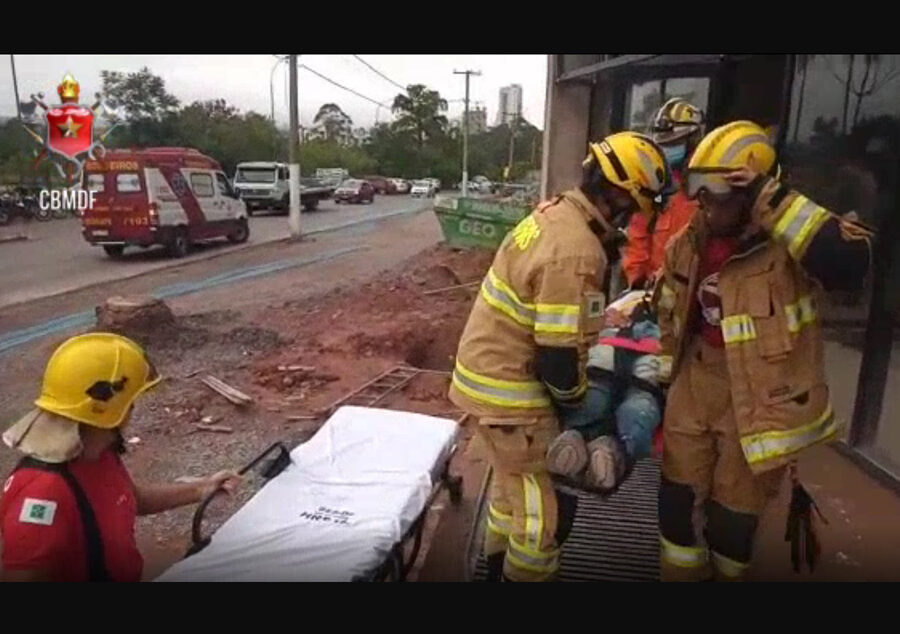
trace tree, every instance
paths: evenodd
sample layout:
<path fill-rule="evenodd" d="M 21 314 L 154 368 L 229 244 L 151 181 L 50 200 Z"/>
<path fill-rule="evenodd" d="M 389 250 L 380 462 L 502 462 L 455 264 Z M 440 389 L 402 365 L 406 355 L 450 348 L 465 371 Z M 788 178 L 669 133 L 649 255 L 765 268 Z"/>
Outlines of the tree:
<path fill-rule="evenodd" d="M 326 103 L 320 107 L 314 119 L 314 129 L 311 134 L 315 137 L 322 138 L 326 140 L 338 142 L 342 144 L 348 144 L 352 138 L 353 123 L 351 118 L 336 104 L 332 103 Z"/>
<path fill-rule="evenodd" d="M 221 98 L 207 101 L 195 101 L 174 115 L 175 125 L 174 139 L 177 144 L 195 148 L 217 159 L 227 173 L 233 173 L 238 162 L 258 160 L 276 160 L 279 154 L 277 150 L 284 147 L 286 140 L 281 137 L 271 121 L 262 115 L 252 112 L 244 114 Z"/>
<path fill-rule="evenodd" d="M 446 112 L 448 107 L 447 101 L 441 97 L 438 91 L 431 90 L 420 84 L 407 86 L 407 94 L 400 94 L 395 97 L 392 106 L 392 112 L 398 115 L 392 126 L 395 131 L 412 135 L 420 152 L 423 148 L 426 140 L 439 138 L 444 135 L 448 124 L 446 116 L 440 113 Z"/>
<path fill-rule="evenodd" d="M 167 92 L 164 80 L 145 67 L 135 73 L 123 73 L 116 71 L 100 71 L 103 84 L 103 93 L 109 105 L 118 112 L 110 117 L 112 123 L 124 123 L 123 129 L 114 132 L 109 142 L 119 145 L 167 145 L 172 143 L 174 131 L 173 117 L 179 104 L 179 99 Z"/>
<path fill-rule="evenodd" d="M 864 68 L 863 77 L 861 82 L 859 88 L 851 87 L 851 91 L 856 97 L 856 103 L 853 118 L 853 124 L 854 128 L 858 125 L 861 112 L 861 107 L 863 99 L 873 94 L 887 83 L 897 77 L 900 72 L 892 67 L 882 73 L 882 65 L 883 55 L 864 55 Z"/>
<path fill-rule="evenodd" d="M 793 133 L 793 142 L 797 144 L 801 117 L 803 110 L 804 97 L 809 65 L 816 56 L 811 54 L 803 54 L 796 57 L 796 67 L 801 75 L 801 82 L 799 86 L 798 99 L 796 109 L 796 115 Z"/>
<path fill-rule="evenodd" d="M 110 106 L 123 114 L 126 121 L 149 119 L 159 121 L 176 110 L 180 100 L 166 91 L 164 80 L 150 71 L 146 66 L 135 73 L 123 73 L 116 71 L 100 71 L 103 84 L 103 93 Z"/>

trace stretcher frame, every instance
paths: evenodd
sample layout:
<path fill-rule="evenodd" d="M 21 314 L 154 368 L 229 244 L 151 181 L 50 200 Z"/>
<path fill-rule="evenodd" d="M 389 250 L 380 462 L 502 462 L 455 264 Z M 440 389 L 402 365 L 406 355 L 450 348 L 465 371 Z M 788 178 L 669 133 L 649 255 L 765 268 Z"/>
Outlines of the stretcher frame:
<path fill-rule="evenodd" d="M 353 582 L 364 582 L 405 581 L 417 560 L 421 549 L 426 518 L 439 494 L 446 488 L 451 504 L 458 507 L 462 499 L 462 477 L 450 474 L 450 464 L 458 448 L 458 443 L 452 446 L 445 459 L 440 475 L 434 483 L 422 510 L 417 518 L 406 532 L 392 548 L 380 565 L 366 575 L 354 577 Z M 270 459 L 259 472 L 266 482 L 276 477 L 292 463 L 290 452 L 285 444 L 279 441 L 274 443 L 254 458 L 238 472 L 239 476 L 245 474 L 276 452 L 276 456 Z M 206 510 L 212 501 L 226 490 L 220 485 L 199 503 L 192 520 L 192 544 L 186 553 L 184 559 L 199 552 L 211 543 L 211 535 L 203 536 L 202 523 Z M 410 554 L 406 554 L 406 546 L 412 543 Z M 465 420 L 465 415 L 456 421 L 460 425 Z"/>

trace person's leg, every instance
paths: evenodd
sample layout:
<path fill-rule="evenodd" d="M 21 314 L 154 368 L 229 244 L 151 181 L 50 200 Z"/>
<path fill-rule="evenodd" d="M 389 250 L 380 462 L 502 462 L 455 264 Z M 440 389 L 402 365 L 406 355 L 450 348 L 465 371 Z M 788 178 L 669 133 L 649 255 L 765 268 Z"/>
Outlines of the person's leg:
<path fill-rule="evenodd" d="M 557 433 L 557 424 L 554 418 L 535 419 L 529 424 L 499 424 L 501 419 L 492 419 L 483 427 L 490 453 L 495 476 L 503 490 L 502 495 L 509 503 L 512 519 L 503 568 L 504 579 L 511 581 L 546 581 L 555 579 L 559 564 L 559 533 L 558 500 L 544 462 L 548 444 Z"/>
<path fill-rule="evenodd" d="M 626 454 L 632 459 L 639 459 L 650 455 L 653 436 L 661 421 L 661 414 L 659 403 L 654 395 L 647 391 L 636 387 L 629 387 L 622 402 L 616 410 L 616 423 L 618 435 L 624 445 Z"/>
<path fill-rule="evenodd" d="M 510 486 L 508 481 L 510 477 L 508 473 L 494 469 L 492 475 L 488 497 L 488 511 L 484 537 L 483 551 L 488 565 L 488 582 L 501 582 L 503 563 L 508 544 L 508 538 L 512 528 L 512 506 L 505 492 Z M 482 436 L 481 441 L 488 445 L 483 427 L 479 427 L 475 433 Z"/>
<path fill-rule="evenodd" d="M 716 425 L 717 449 L 719 457 L 714 474 L 712 492 L 707 505 L 707 536 L 717 581 L 740 581 L 744 579 L 752 558 L 753 544 L 759 518 L 769 500 L 776 496 L 786 471 L 786 467 L 781 467 L 756 475 L 751 471 L 742 452 L 732 411 Z"/>
<path fill-rule="evenodd" d="M 663 452 L 662 475 L 659 493 L 660 558 L 661 581 L 707 581 L 712 575 L 704 532 L 705 524 L 704 504 L 709 494 L 716 459 L 715 440 L 708 427 L 705 403 L 698 398 L 693 375 L 696 367 L 702 363 L 697 346 L 691 346 L 682 367 L 669 391 L 663 427 Z"/>
<path fill-rule="evenodd" d="M 569 413 L 561 420 L 563 431 L 549 444 L 547 456 L 547 468 L 552 473 L 576 480 L 587 465 L 588 455 L 586 444 L 598 437 L 613 432 L 611 416 L 615 394 L 615 386 L 612 378 L 591 381 L 581 405 L 576 411 Z"/>

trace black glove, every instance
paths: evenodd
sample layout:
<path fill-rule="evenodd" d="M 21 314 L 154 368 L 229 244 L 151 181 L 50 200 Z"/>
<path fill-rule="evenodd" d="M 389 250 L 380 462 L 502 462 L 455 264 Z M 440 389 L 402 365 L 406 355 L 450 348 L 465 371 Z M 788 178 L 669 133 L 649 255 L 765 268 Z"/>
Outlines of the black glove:
<path fill-rule="evenodd" d="M 792 476 L 793 482 L 792 493 L 787 521 L 785 540 L 791 542 L 791 560 L 795 572 L 799 573 L 802 566 L 801 553 L 811 573 L 814 569 L 821 552 L 821 547 L 813 523 L 812 511 L 815 510 L 816 514 L 823 523 L 828 523 L 824 517 L 813 499 L 796 478 Z"/>

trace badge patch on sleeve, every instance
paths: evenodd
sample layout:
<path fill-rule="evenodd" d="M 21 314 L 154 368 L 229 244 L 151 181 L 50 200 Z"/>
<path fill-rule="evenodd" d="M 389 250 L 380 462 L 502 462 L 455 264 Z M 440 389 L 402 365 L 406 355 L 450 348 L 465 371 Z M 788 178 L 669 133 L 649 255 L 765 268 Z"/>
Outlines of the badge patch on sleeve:
<path fill-rule="evenodd" d="M 605 296 L 601 293 L 587 293 L 585 297 L 587 309 L 587 314 L 588 318 L 596 318 L 602 316 L 605 308 Z"/>
<path fill-rule="evenodd" d="M 19 520 L 22 523 L 29 523 L 49 526 L 53 524 L 55 514 L 57 507 L 57 503 L 53 501 L 29 498 L 25 498 Z"/>

